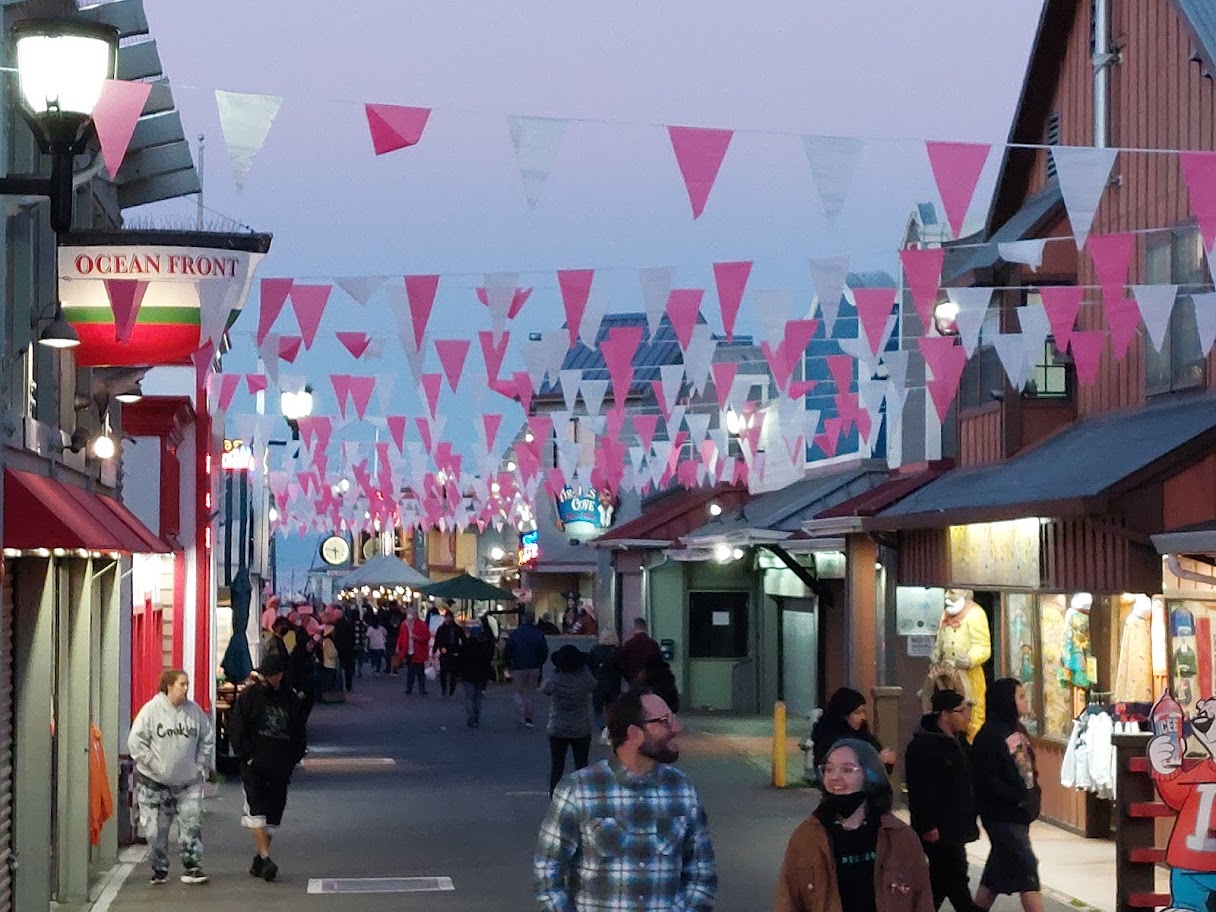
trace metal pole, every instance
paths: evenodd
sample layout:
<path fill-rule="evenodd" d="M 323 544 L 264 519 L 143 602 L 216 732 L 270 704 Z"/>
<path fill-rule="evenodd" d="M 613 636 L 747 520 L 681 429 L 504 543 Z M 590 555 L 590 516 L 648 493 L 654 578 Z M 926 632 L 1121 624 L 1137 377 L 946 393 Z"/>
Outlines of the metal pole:
<path fill-rule="evenodd" d="M 198 167 L 197 171 L 200 187 L 197 197 L 196 230 L 202 231 L 204 224 L 204 196 L 203 189 L 205 181 L 204 177 L 205 171 L 205 134 L 201 133 L 197 136 L 198 146 Z"/>

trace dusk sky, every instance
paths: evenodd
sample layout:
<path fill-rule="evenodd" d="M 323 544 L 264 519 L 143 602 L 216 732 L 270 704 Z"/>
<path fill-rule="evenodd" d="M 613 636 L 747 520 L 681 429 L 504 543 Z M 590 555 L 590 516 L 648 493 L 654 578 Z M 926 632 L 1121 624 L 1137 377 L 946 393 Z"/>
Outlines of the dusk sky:
<path fill-rule="evenodd" d="M 638 267 L 675 266 L 677 285 L 711 288 L 714 260 L 755 259 L 749 290 L 792 288 L 801 307 L 811 299 L 807 257 L 848 253 L 855 267 L 895 269 L 897 240 L 913 203 L 937 199 L 923 139 L 1004 142 L 1042 0 L 931 0 L 815 0 L 805 3 L 754 0 L 745 6 L 720 0 L 626 0 L 598 5 L 542 0 L 449 3 L 292 0 L 211 0 L 203 7 L 174 0 L 145 0 L 148 18 L 189 137 L 206 134 L 205 201 L 209 208 L 274 236 L 273 248 L 258 274 L 327 280 L 335 276 L 439 273 L 443 276 L 431 324 L 433 337 L 471 336 L 490 321 L 472 292 L 487 271 L 520 272 L 522 285 L 537 287 L 512 332 L 551 328 L 562 318 L 554 269 L 591 267 L 610 311 L 641 310 Z M 400 358 L 395 326 L 383 299 L 362 310 L 336 290 L 315 348 L 283 371 L 306 375 L 327 392 L 326 373 L 401 371 L 395 413 L 417 414 L 420 407 Z M 282 108 L 242 192 L 235 186 L 216 112 L 215 89 L 282 95 Z M 828 233 L 803 149 L 802 134 L 854 136 L 870 139 L 838 231 Z M 737 131 L 703 216 L 693 221 L 665 124 L 731 128 Z M 512 114 L 572 119 L 536 210 L 527 207 L 505 120 Z M 430 121 L 418 146 L 374 157 L 362 105 L 366 102 L 432 107 Z M 380 360 L 354 362 L 332 337 L 342 329 L 364 329 L 387 339 Z M 135 219 L 192 224 L 195 201 L 191 198 L 128 212 Z M 995 148 L 967 224 L 982 220 L 1000 154 Z M 253 347 L 239 336 L 229 369 L 252 369 Z M 236 330 L 256 329 L 256 294 Z M 484 376 L 475 343 L 467 372 Z M 738 329 L 755 325 L 745 298 Z M 275 329 L 296 330 L 288 307 Z"/>

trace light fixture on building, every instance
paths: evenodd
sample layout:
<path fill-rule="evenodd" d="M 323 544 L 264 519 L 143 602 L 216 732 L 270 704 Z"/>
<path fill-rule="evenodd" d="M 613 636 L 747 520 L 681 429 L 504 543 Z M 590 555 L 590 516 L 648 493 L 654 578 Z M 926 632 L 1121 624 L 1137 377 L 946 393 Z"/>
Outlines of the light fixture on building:
<path fill-rule="evenodd" d="M 745 553 L 743 549 L 739 547 L 735 547 L 732 552 L 732 556 L 735 560 L 739 560 L 743 558 Z"/>
<path fill-rule="evenodd" d="M 515 472 L 517 469 L 517 464 L 513 460 L 509 460 L 506 464 L 506 468 L 508 472 Z"/>
<path fill-rule="evenodd" d="M 505 550 L 500 546 L 493 546 L 490 551 L 490 556 L 493 561 L 501 561 L 505 556 Z"/>
<path fill-rule="evenodd" d="M 490 486 L 490 490 L 492 494 L 499 494 L 501 490 L 501 485 L 497 482 L 492 482 Z"/>
<path fill-rule="evenodd" d="M 942 336 L 954 336 L 959 334 L 957 323 L 959 312 L 959 306 L 950 299 L 936 304 L 934 311 L 934 323 L 937 333 Z"/>
<path fill-rule="evenodd" d="M 132 404 L 141 400 L 143 396 L 140 383 L 137 380 L 131 387 L 119 393 L 116 393 L 114 397 L 118 402 L 125 404 Z"/>
<path fill-rule="evenodd" d="M 21 553 L 20 550 L 13 548 L 3 548 L 3 556 L 6 558 L 15 558 L 19 557 Z"/>
<path fill-rule="evenodd" d="M 746 423 L 743 417 L 732 408 L 727 410 L 726 415 L 726 426 L 727 430 L 730 435 L 737 436 L 743 432 L 746 427 Z"/>
<path fill-rule="evenodd" d="M 713 552 L 715 560 L 720 563 L 728 563 L 732 558 L 734 549 L 727 542 L 720 542 L 714 546 Z"/>
<path fill-rule="evenodd" d="M 349 491 L 351 484 L 349 480 L 343 477 L 339 480 L 338 485 L 339 490 L 344 493 Z"/>
<path fill-rule="evenodd" d="M 106 432 L 102 432 L 93 440 L 91 448 L 93 455 L 100 460 L 108 460 L 113 458 L 117 451 L 117 446 L 112 436 Z"/>
<path fill-rule="evenodd" d="M 877 572 L 883 570 L 883 565 L 881 561 L 876 561 L 874 566 Z"/>
<path fill-rule="evenodd" d="M 278 510 L 273 506 L 268 509 L 268 520 L 273 523 L 277 521 L 279 517 Z"/>
<path fill-rule="evenodd" d="M 715 501 L 710 503 L 708 507 L 708 512 L 711 517 L 717 517 L 721 516 L 723 509 L 721 505 Z"/>
<path fill-rule="evenodd" d="M 50 198 L 50 225 L 57 234 L 71 229 L 74 195 L 74 158 L 85 151 L 94 133 L 92 117 L 106 80 L 116 78 L 119 31 L 109 26 L 75 19 L 33 20 L 15 24 L 10 31 L 16 65 L 21 113 L 28 122 L 41 151 L 51 156 L 51 177 L 11 176 L 0 178 L 0 194 Z"/>
<path fill-rule="evenodd" d="M 60 302 L 55 301 L 52 315 L 48 318 L 50 322 L 40 331 L 38 338 L 39 344 L 51 348 L 62 349 L 73 348 L 80 345 L 81 341 L 78 333 L 66 319 Z M 41 320 L 36 316 L 33 322 L 35 327 Z"/>
<path fill-rule="evenodd" d="M 299 440 L 299 420 L 311 416 L 314 405 L 314 400 L 312 388 L 307 385 L 300 392 L 284 391 L 280 397 L 280 411 L 286 420 L 293 433 L 293 440 Z"/>

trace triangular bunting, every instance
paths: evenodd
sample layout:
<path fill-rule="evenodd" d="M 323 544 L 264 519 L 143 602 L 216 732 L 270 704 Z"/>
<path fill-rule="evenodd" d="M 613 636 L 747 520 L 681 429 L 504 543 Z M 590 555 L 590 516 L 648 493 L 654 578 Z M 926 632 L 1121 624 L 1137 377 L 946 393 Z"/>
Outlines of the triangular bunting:
<path fill-rule="evenodd" d="M 646 313 L 650 338 L 654 339 L 667 307 L 674 280 L 673 270 L 668 267 L 646 267 L 639 270 L 639 277 L 645 312 Z"/>
<path fill-rule="evenodd" d="M 334 334 L 338 340 L 350 353 L 356 359 L 361 358 L 366 351 L 371 341 L 365 332 L 339 331 Z"/>
<path fill-rule="evenodd" d="M 1049 151 L 1056 169 L 1058 182 L 1072 228 L 1077 250 L 1085 247 L 1092 224 L 1102 196 L 1109 181 L 1110 173 L 1119 151 L 1112 148 L 1053 146 Z"/>
<path fill-rule="evenodd" d="M 1027 265 L 1031 270 L 1037 271 L 1042 264 L 1047 238 L 1035 238 L 1017 241 L 997 242 L 998 254 L 1006 263 Z"/>
<path fill-rule="evenodd" d="M 387 277 L 381 276 L 353 276 L 336 278 L 333 282 L 361 306 L 366 306 L 375 293 L 384 286 Z"/>
<path fill-rule="evenodd" d="M 452 339 L 450 340 L 437 340 L 434 344 L 444 374 L 451 390 L 455 392 L 459 384 L 471 342 L 466 339 Z"/>
<path fill-rule="evenodd" d="M 565 131 L 567 122 L 563 119 L 519 116 L 507 117 L 507 125 L 529 208 L 535 209 L 539 201 L 540 193 L 555 163 Z"/>
<path fill-rule="evenodd" d="M 858 164 L 865 147 L 863 140 L 847 137 L 810 135 L 803 137 L 804 150 L 829 229 L 835 227 L 850 193 Z"/>
<path fill-rule="evenodd" d="M 714 362 L 711 367 L 716 394 L 720 409 L 725 410 L 730 400 L 731 389 L 738 370 L 738 363 L 731 361 Z"/>
<path fill-rule="evenodd" d="M 926 141 L 926 147 L 931 167 L 948 220 L 955 237 L 961 237 L 965 218 L 991 148 L 989 144 Z"/>
<path fill-rule="evenodd" d="M 349 386 L 350 396 L 355 408 L 356 414 L 360 420 L 364 419 L 369 404 L 376 384 L 375 376 L 354 376 L 349 379 Z"/>
<path fill-rule="evenodd" d="M 433 373 L 424 373 L 421 378 L 420 386 L 431 417 L 436 417 L 443 378 L 443 374 Z"/>
<path fill-rule="evenodd" d="M 1216 153 L 1208 151 L 1183 151 L 1178 154 L 1191 205 L 1191 209 L 1195 216 L 1207 251 L 1211 252 L 1216 244 Z"/>
<path fill-rule="evenodd" d="M 638 326 L 612 327 L 600 344 L 600 351 L 609 372 L 613 391 L 614 403 L 617 407 L 622 407 L 628 397 L 633 377 L 632 361 L 642 337 L 642 328 Z"/>
<path fill-rule="evenodd" d="M 105 279 L 104 285 L 114 317 L 115 340 L 123 344 L 129 341 L 137 321 L 140 308 L 149 283 L 143 280 Z"/>
<path fill-rule="evenodd" d="M 945 289 L 949 299 L 958 309 L 955 321 L 966 357 L 972 357 L 980 344 L 980 334 L 991 303 L 993 288 L 980 287 L 952 288 Z"/>
<path fill-rule="evenodd" d="M 631 416 L 634 428 L 644 449 L 648 452 L 652 446 L 659 418 L 658 414 L 648 414 L 636 413 Z"/>
<path fill-rule="evenodd" d="M 871 353 L 877 356 L 883 347 L 883 337 L 885 333 L 888 318 L 891 314 L 895 303 L 896 290 L 892 288 L 856 288 L 852 290 L 859 319 L 869 345 Z"/>
<path fill-rule="evenodd" d="M 436 296 L 440 276 L 436 275 L 406 275 L 404 279 L 404 285 L 407 296 L 414 342 L 417 351 L 421 351 L 427 326 Z"/>
<path fill-rule="evenodd" d="M 430 114 L 430 109 L 386 104 L 365 104 L 365 112 L 375 155 L 381 155 L 417 144 L 420 139 Z"/>
<path fill-rule="evenodd" d="M 107 79 L 103 84 L 101 93 L 94 107 L 92 116 L 108 175 L 113 180 L 117 175 L 127 152 L 134 130 L 153 87 L 151 83 Z"/>
<path fill-rule="evenodd" d="M 723 326 L 728 342 L 732 342 L 735 325 L 745 290 L 753 265 L 752 261 L 714 263 L 713 268 Z"/>
<path fill-rule="evenodd" d="M 1078 383 L 1082 386 L 1090 386 L 1096 381 L 1107 336 L 1106 331 L 1074 331 L 1070 337 L 1070 346 Z"/>
<path fill-rule="evenodd" d="M 347 405 L 350 392 L 351 376 L 344 374 L 331 374 L 330 379 L 335 395 L 340 415 L 345 418 Z"/>
<path fill-rule="evenodd" d="M 293 278 L 262 278 L 260 282 L 260 292 L 259 321 L 257 335 L 257 344 L 261 345 L 285 305 L 293 284 Z"/>
<path fill-rule="evenodd" d="M 932 326 L 934 310 L 936 305 L 942 270 L 946 251 L 944 247 L 913 249 L 900 250 L 899 254 L 904 271 L 905 280 L 921 322 L 922 334 L 927 334 Z"/>
<path fill-rule="evenodd" d="M 1043 286 L 1040 290 L 1043 306 L 1049 321 L 1053 338 L 1058 349 L 1062 351 L 1067 350 L 1084 294 L 1084 289 L 1074 286 Z"/>
<path fill-rule="evenodd" d="M 950 405 L 957 391 L 968 356 L 961 346 L 957 345 L 952 337 L 920 337 L 917 341 L 926 363 L 932 375 L 926 382 L 939 419 L 944 422 L 949 411 Z"/>
<path fill-rule="evenodd" d="M 319 327 L 332 290 L 331 285 L 292 285 L 290 295 L 305 349 L 311 349 Z"/>
<path fill-rule="evenodd" d="M 700 289 L 673 289 L 669 296 L 666 309 L 669 320 L 676 334 L 681 351 L 687 351 L 691 343 L 694 329 L 697 325 L 704 292 Z"/>
<path fill-rule="evenodd" d="M 1194 309 L 1198 336 L 1202 352 L 1205 357 L 1209 354 L 1216 339 L 1216 292 L 1193 294 Z"/>
<path fill-rule="evenodd" d="M 252 395 L 256 395 L 267 390 L 268 386 L 268 379 L 266 375 L 262 374 L 246 374 L 245 376 L 248 392 Z"/>
<path fill-rule="evenodd" d="M 258 153 L 264 144 L 282 103 L 283 99 L 278 96 L 216 90 L 215 94 L 221 127 L 227 145 L 235 182 L 238 188 L 243 188 Z"/>
<path fill-rule="evenodd" d="M 489 331 L 478 331 L 478 337 L 486 367 L 488 381 L 493 382 L 498 379 L 505 356 L 510 334 L 505 332 L 495 341 L 495 334 Z"/>
<path fill-rule="evenodd" d="M 1138 285 L 1131 288 L 1133 295 L 1154 348 L 1160 353 L 1163 345 L 1177 297 L 1178 285 Z"/>
<path fill-rule="evenodd" d="M 218 348 L 226 330 L 234 302 L 234 295 L 241 287 L 237 280 L 230 278 L 214 279 L 201 279 L 197 284 L 200 306 L 200 340 L 209 341 Z"/>
<path fill-rule="evenodd" d="M 1107 307 L 1116 306 L 1122 301 L 1124 288 L 1127 282 L 1130 266 L 1134 255 L 1136 237 L 1132 232 L 1115 234 L 1090 236 L 1087 240 L 1086 247 L 1090 254 L 1102 290 L 1103 300 Z"/>
<path fill-rule="evenodd" d="M 850 259 L 847 255 L 810 259 L 811 284 L 819 304 L 819 311 L 827 337 L 831 338 L 834 333 L 834 326 L 837 319 L 847 281 Z"/>
<path fill-rule="evenodd" d="M 695 220 L 702 214 L 734 132 L 721 129 L 690 127 L 668 126 L 668 134 L 684 181 Z"/>
<path fill-rule="evenodd" d="M 579 336 L 594 276 L 594 269 L 578 269 L 576 270 L 559 270 L 557 274 L 566 320 L 570 348 L 575 345 Z"/>

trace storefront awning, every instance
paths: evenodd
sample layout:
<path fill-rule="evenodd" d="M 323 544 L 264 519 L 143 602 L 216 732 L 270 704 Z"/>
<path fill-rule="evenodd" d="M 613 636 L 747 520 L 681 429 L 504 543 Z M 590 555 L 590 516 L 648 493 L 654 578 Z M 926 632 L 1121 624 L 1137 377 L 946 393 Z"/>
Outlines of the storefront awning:
<path fill-rule="evenodd" d="M 680 489 L 663 495 L 643 505 L 641 515 L 617 527 L 591 543 L 593 547 L 618 550 L 635 549 L 659 549 L 669 546 L 676 540 L 698 529 L 713 518 L 709 511 L 710 505 L 716 503 L 721 511 L 720 515 L 730 515 L 749 498 L 745 487 L 733 485 L 720 485 L 690 490 Z"/>
<path fill-rule="evenodd" d="M 12 469 L 5 469 L 3 547 L 21 550 L 50 549 L 86 550 L 91 552 L 170 553 L 171 549 L 118 501 L 48 477 Z"/>
<path fill-rule="evenodd" d="M 1216 449 L 1216 396 L 1199 394 L 1128 412 L 1112 413 L 1081 421 L 1003 463 L 954 470 L 912 493 L 868 522 L 866 527 L 877 530 L 907 530 L 1032 517 L 1074 517 L 1109 512 L 1110 499 L 1141 486 L 1172 475 Z"/>
<path fill-rule="evenodd" d="M 802 524 L 803 532 L 815 535 L 838 535 L 863 531 L 867 519 L 894 505 L 904 498 L 945 474 L 954 467 L 951 461 L 944 460 L 895 470 L 887 480 L 859 495 L 844 501 L 819 513 Z"/>
<path fill-rule="evenodd" d="M 1177 528 L 1150 537 L 1159 554 L 1216 554 L 1216 523 L 1208 522 Z"/>

